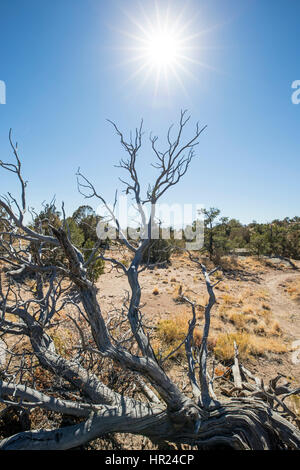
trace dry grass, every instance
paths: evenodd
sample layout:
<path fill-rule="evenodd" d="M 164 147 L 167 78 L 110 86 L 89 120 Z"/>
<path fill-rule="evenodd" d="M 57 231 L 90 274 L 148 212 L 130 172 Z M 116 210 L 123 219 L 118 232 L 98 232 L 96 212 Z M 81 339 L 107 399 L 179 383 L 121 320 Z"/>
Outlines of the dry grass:
<path fill-rule="evenodd" d="M 236 300 L 236 299 L 233 295 L 226 293 L 221 296 L 221 301 L 226 305 L 230 305 L 235 304 Z"/>
<path fill-rule="evenodd" d="M 188 323 L 192 316 L 190 312 L 183 311 L 183 312 L 179 314 L 171 315 L 169 319 L 161 320 L 158 324 L 158 335 L 161 340 L 167 343 L 172 343 L 180 341 L 184 339 L 187 333 L 188 329 Z"/>
<path fill-rule="evenodd" d="M 265 264 L 264 260 L 253 256 L 249 256 L 242 259 L 239 259 L 239 264 L 241 268 L 241 269 L 245 269 L 249 270 L 253 272 L 260 272 L 265 268 Z"/>
<path fill-rule="evenodd" d="M 239 348 L 239 357 L 243 360 L 248 359 L 254 356 L 267 356 L 267 353 L 272 353 L 281 354 L 287 351 L 286 347 L 283 343 L 276 339 L 270 338 L 260 338 L 255 335 L 242 332 L 235 333 L 223 334 L 218 337 L 216 343 L 214 350 L 214 352 L 217 358 L 224 361 L 232 360 L 234 356 L 234 340 Z"/>
<path fill-rule="evenodd" d="M 288 282 L 283 286 L 285 287 L 284 291 L 287 292 L 290 297 L 295 301 L 300 302 L 300 279 L 296 279 L 296 280 Z"/>
<path fill-rule="evenodd" d="M 294 413 L 297 415 L 298 419 L 300 419 L 300 395 L 293 395 L 295 396 L 291 396 L 290 400 L 292 404 Z"/>
<path fill-rule="evenodd" d="M 279 324 L 271 321 L 272 317 L 272 313 L 270 305 L 268 304 L 269 296 L 267 291 L 261 288 L 257 289 L 256 286 L 247 287 L 239 291 L 237 296 L 229 290 L 225 293 L 219 296 L 219 301 L 216 310 L 216 314 L 221 321 L 230 328 L 228 333 L 238 333 L 242 332 L 254 335 L 263 336 L 281 336 L 281 330 Z"/>
<path fill-rule="evenodd" d="M 267 327 L 264 321 L 260 321 L 258 324 L 253 327 L 253 329 L 254 333 L 258 335 L 265 336 L 267 333 Z"/>
<path fill-rule="evenodd" d="M 265 303 L 262 304 L 262 309 L 270 311 L 271 309 L 269 305 Z"/>
<path fill-rule="evenodd" d="M 273 321 L 271 325 L 271 327 L 269 331 L 271 335 L 276 336 L 280 336 L 282 335 L 282 331 L 280 325 L 278 321 Z"/>
<path fill-rule="evenodd" d="M 256 295 L 258 299 L 264 301 L 268 301 L 270 296 L 268 292 L 266 290 L 262 289 L 258 289 L 256 292 Z"/>
<path fill-rule="evenodd" d="M 228 315 L 229 321 L 233 324 L 234 324 L 236 328 L 241 329 L 245 328 L 246 326 L 246 315 L 244 315 L 241 313 L 233 312 Z"/>
<path fill-rule="evenodd" d="M 162 320 L 158 323 L 157 334 L 157 339 L 153 341 L 154 351 L 165 358 L 169 354 L 185 340 L 188 331 L 189 323 L 192 317 L 191 311 L 183 311 L 183 313 L 171 315 L 168 319 Z M 196 347 L 200 346 L 202 339 L 202 329 L 198 327 L 195 327 L 193 339 Z M 185 345 L 183 344 L 176 352 L 173 357 L 182 358 L 185 356 Z M 211 350 L 215 347 L 216 339 L 212 333 L 208 340 L 208 349 Z"/>
<path fill-rule="evenodd" d="M 211 335 L 210 346 L 218 359 L 226 361 L 232 359 L 234 354 L 233 341 L 237 342 L 242 360 L 252 357 L 267 356 L 268 353 L 281 354 L 286 352 L 286 346 L 279 338 L 282 334 L 279 323 L 272 321 L 272 311 L 268 302 L 269 296 L 267 290 L 253 286 L 247 286 L 239 291 L 238 296 L 233 292 L 228 284 L 220 283 L 221 288 L 224 292 L 218 297 L 211 321 Z M 188 321 L 191 317 L 191 312 L 175 315 L 158 323 L 158 338 L 161 346 L 165 351 L 166 355 L 183 341 L 188 329 Z M 178 298 L 183 286 L 177 284 L 172 293 L 173 300 Z M 197 303 L 203 305 L 207 302 L 207 295 L 198 295 Z M 251 264 L 260 269 L 262 264 L 252 259 Z M 184 353 L 184 346 L 176 353 L 177 357 Z M 201 335 L 201 329 L 197 334 L 198 340 Z M 176 278 L 171 278 L 172 282 L 176 282 Z"/>
<path fill-rule="evenodd" d="M 254 313 L 254 306 L 251 304 L 246 304 L 245 306 L 244 304 L 241 310 L 242 313 L 246 315 L 249 315 Z"/>
<path fill-rule="evenodd" d="M 183 291 L 182 285 L 179 284 L 174 287 L 172 297 L 175 302 L 177 302 L 181 300 L 182 291 Z"/>
<path fill-rule="evenodd" d="M 186 336 L 188 329 L 188 322 L 191 318 L 191 313 L 183 312 L 179 314 L 171 316 L 168 319 L 162 320 L 158 323 L 157 336 L 158 336 L 157 341 L 153 341 L 153 346 L 155 353 L 159 356 L 167 357 L 175 348 L 179 346 Z M 177 357 L 179 356 L 183 357 L 185 349 L 183 344 L 176 352 L 173 357 Z"/>
<path fill-rule="evenodd" d="M 215 356 L 219 359 L 224 361 L 228 361 L 234 357 L 234 340 L 237 344 L 239 349 L 239 354 L 241 359 L 248 358 L 250 353 L 249 342 L 249 335 L 242 333 L 233 333 L 229 334 L 222 334 L 217 338 L 216 345 L 214 349 Z"/>
<path fill-rule="evenodd" d="M 217 306 L 215 315 L 221 324 L 218 325 L 219 330 L 226 328 L 224 332 L 217 337 L 217 341 L 214 350 L 216 357 L 221 360 L 227 361 L 232 359 L 234 354 L 233 342 L 236 341 L 239 347 L 240 356 L 242 360 L 257 356 L 265 356 L 269 353 L 281 354 L 287 351 L 285 344 L 278 338 L 283 335 L 280 325 L 277 321 L 272 321 L 272 312 L 269 303 L 269 295 L 267 291 L 261 288 L 247 287 L 241 290 L 237 296 L 232 293 L 229 289 L 219 297 L 219 303 Z M 252 259 L 244 261 L 246 264 L 260 268 L 261 264 Z"/>

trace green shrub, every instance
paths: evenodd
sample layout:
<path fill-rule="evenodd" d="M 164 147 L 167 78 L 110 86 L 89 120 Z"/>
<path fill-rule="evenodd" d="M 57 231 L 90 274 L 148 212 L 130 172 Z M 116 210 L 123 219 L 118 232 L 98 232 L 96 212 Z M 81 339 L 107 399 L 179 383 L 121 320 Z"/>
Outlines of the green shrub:
<path fill-rule="evenodd" d="M 91 262 L 89 266 L 88 267 L 87 273 L 88 277 L 91 281 L 96 282 L 100 276 L 100 275 L 104 273 L 104 269 L 105 263 L 102 259 L 99 259 L 94 262 Z M 91 254 L 94 247 L 94 242 L 91 240 L 87 240 L 85 243 L 84 254 L 84 258 L 86 262 L 89 258 Z"/>
<path fill-rule="evenodd" d="M 143 263 L 148 264 L 163 263 L 161 262 L 169 263 L 171 254 L 172 248 L 168 240 L 162 239 L 158 239 L 152 241 L 148 249 L 144 252 L 142 260 Z"/>

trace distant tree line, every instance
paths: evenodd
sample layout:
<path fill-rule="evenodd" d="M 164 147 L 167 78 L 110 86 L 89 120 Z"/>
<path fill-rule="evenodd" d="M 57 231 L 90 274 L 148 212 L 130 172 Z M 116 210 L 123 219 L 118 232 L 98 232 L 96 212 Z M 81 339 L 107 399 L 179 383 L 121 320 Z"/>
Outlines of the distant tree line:
<path fill-rule="evenodd" d="M 260 223 L 253 221 L 245 226 L 236 219 L 230 219 L 227 217 L 222 217 L 218 208 L 211 208 L 203 211 L 205 228 L 204 235 L 204 249 L 208 252 L 211 259 L 234 252 L 235 250 L 243 248 L 250 253 L 254 255 L 260 256 L 279 257 L 295 259 L 300 259 L 300 217 L 286 218 L 282 220 L 276 219 L 269 223 Z"/>
<path fill-rule="evenodd" d="M 248 224 L 243 224 L 237 219 L 222 216 L 221 211 L 217 208 L 212 207 L 208 209 L 203 209 L 204 223 L 204 238 L 203 253 L 207 253 L 210 259 L 217 263 L 221 257 L 231 254 L 239 254 L 240 249 L 251 255 L 283 258 L 300 260 L 300 217 L 289 218 L 287 217 L 282 220 L 276 219 L 269 223 L 260 223 L 253 221 Z M 181 240 L 176 238 L 175 231 L 171 226 L 169 240 L 155 240 L 149 250 L 151 251 L 150 262 L 165 261 L 169 262 L 171 253 L 175 248 L 184 249 L 186 240 L 184 233 Z M 196 231 L 196 221 L 194 221 L 191 228 Z"/>
<path fill-rule="evenodd" d="M 259 223 L 255 221 L 245 225 L 238 220 L 222 216 L 221 211 L 217 208 L 212 207 L 208 209 L 203 209 L 204 223 L 204 241 L 203 252 L 208 254 L 211 260 L 217 263 L 221 257 L 231 254 L 238 254 L 240 249 L 252 255 L 285 258 L 298 260 L 300 257 L 300 217 L 286 218 L 282 220 L 276 219 L 269 223 Z M 174 229 L 170 228 L 170 240 L 155 240 L 151 254 L 151 262 L 162 261 L 162 260 L 169 261 L 171 252 L 175 249 L 184 249 L 186 240 L 184 233 L 181 240 L 176 238 Z M 196 231 L 196 221 L 194 221 L 191 228 Z"/>
<path fill-rule="evenodd" d="M 212 261 L 218 262 L 221 257 L 229 254 L 237 253 L 240 248 L 253 255 L 293 259 L 300 260 L 300 217 L 276 219 L 269 223 L 259 223 L 255 221 L 245 225 L 236 219 L 222 216 L 218 208 L 203 209 L 204 225 L 204 241 L 203 252 L 207 253 Z M 96 242 L 100 248 L 108 247 L 111 243 L 110 239 L 100 242 L 97 236 L 96 227 L 101 218 L 89 205 L 81 205 L 71 216 L 64 218 L 63 214 L 56 209 L 55 202 L 44 205 L 42 210 L 38 213 L 33 213 L 33 219 L 30 226 L 36 230 L 40 230 L 46 235 L 51 235 L 51 226 L 58 228 L 65 225 L 70 234 L 72 242 L 84 255 L 85 261 L 89 258 Z M 147 264 L 162 262 L 169 262 L 172 251 L 184 248 L 186 240 L 183 233 L 183 240 L 176 239 L 174 229 L 170 227 L 170 240 L 161 239 L 152 241 L 150 246 L 143 255 L 143 262 Z M 89 268 L 90 279 L 96 281 L 104 271 L 104 263 L 103 259 L 97 259 Z M 46 245 L 42 248 L 48 256 L 48 261 L 63 262 L 63 253 L 59 250 L 54 250 Z M 34 258 L 35 256 L 35 247 L 31 246 Z M 195 230 L 196 222 L 191 227 Z"/>

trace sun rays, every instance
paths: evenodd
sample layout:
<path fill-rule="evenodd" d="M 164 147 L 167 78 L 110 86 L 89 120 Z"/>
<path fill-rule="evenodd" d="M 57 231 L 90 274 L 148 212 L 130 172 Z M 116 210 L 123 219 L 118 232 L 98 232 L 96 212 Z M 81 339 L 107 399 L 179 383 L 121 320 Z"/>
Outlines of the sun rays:
<path fill-rule="evenodd" d="M 126 79 L 124 79 L 123 84 L 134 81 L 136 85 L 135 89 L 136 93 L 150 86 L 154 97 L 163 94 L 169 96 L 172 90 L 179 87 L 183 93 L 188 96 L 186 82 L 192 79 L 197 81 L 200 68 L 211 68 L 203 60 L 201 53 L 206 49 L 205 45 L 201 40 L 205 33 L 205 28 L 199 31 L 199 22 L 197 22 L 197 14 L 188 15 L 186 9 L 182 8 L 179 12 L 171 9 L 171 3 L 164 9 L 156 3 L 154 9 L 147 12 L 139 2 L 140 11 L 134 15 L 124 12 L 127 18 L 126 27 L 119 31 L 123 45 L 118 48 L 123 57 L 119 66 L 126 69 Z"/>

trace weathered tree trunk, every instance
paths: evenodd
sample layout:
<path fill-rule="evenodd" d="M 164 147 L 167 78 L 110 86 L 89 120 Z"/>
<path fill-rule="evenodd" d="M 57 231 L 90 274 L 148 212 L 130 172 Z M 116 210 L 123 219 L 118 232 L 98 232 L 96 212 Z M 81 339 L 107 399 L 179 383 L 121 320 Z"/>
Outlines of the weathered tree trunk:
<path fill-rule="evenodd" d="M 283 401 L 292 394 L 300 393 L 300 389 L 290 390 L 287 385 L 276 387 L 281 375 L 270 382 L 268 387 L 239 364 L 237 347 L 232 371 L 235 393 L 245 395 L 224 400 L 216 396 L 214 389 L 214 377 L 209 377 L 207 363 L 207 341 L 209 334 L 211 311 L 215 303 L 214 286 L 210 280 L 210 274 L 200 262 L 189 254 L 191 261 L 198 265 L 203 274 L 209 298 L 204 317 L 202 343 L 197 356 L 193 345 L 193 334 L 196 323 L 195 304 L 182 295 L 182 300 L 191 306 L 192 316 L 184 342 L 188 365 L 188 375 L 193 397 L 182 391 L 168 375 L 155 356 L 150 337 L 146 334 L 141 314 L 141 290 L 138 278 L 142 259 L 151 242 L 151 228 L 155 218 L 155 204 L 164 193 L 184 176 L 194 155 L 194 148 L 202 131 L 197 123 L 195 137 L 181 146 L 182 131 L 188 120 L 182 111 L 177 138 L 173 142 L 169 132 L 167 138 L 169 146 L 165 152 L 157 151 L 155 138 L 150 138 L 160 175 L 148 189 L 146 199 L 142 200 L 136 168 L 136 157 L 142 141 L 142 127 L 136 130 L 135 141 L 126 142 L 122 134 L 115 126 L 123 147 L 129 155 L 129 160 L 121 160 L 120 166 L 129 173 L 131 183 L 126 183 L 128 192 L 133 194 L 142 222 L 142 233 L 148 235 L 133 246 L 123 233 L 113 212 L 88 180 L 79 172 L 79 189 L 89 190 L 87 197 L 95 197 L 105 204 L 121 235 L 119 242 L 133 254 L 129 268 L 119 261 L 105 256 L 105 250 L 97 242 L 87 262 L 72 242 L 64 220 L 61 228 L 50 227 L 53 237 L 34 230 L 23 224 L 26 209 L 25 184 L 21 174 L 21 165 L 16 146 L 10 140 L 17 164 L 0 162 L 0 167 L 16 174 L 21 186 L 21 204 L 15 204 L 19 212 L 15 214 L 10 203 L 0 197 L 0 207 L 7 215 L 0 218 L 5 230 L 0 233 L 1 260 L 12 268 L 14 273 L 26 270 L 36 277 L 36 294 L 32 293 L 32 298 L 24 295 L 24 286 L 10 279 L 4 284 L 0 276 L 0 332 L 4 335 L 26 336 L 31 344 L 31 357 L 37 359 L 41 367 L 72 386 L 77 393 L 75 402 L 66 389 L 59 396 L 51 390 L 47 394 L 33 388 L 23 381 L 24 370 L 34 372 L 21 356 L 18 373 L 12 374 L 4 363 L 7 354 L 19 357 L 5 348 L 5 355 L 0 353 L 1 378 L 0 383 L 0 399 L 2 403 L 28 409 L 36 407 L 83 419 L 79 424 L 51 430 L 25 431 L 0 441 L 0 450 L 29 449 L 43 450 L 70 449 L 113 432 L 138 434 L 157 441 L 191 445 L 201 449 L 300 449 L 300 433 L 296 426 L 279 414 L 279 410 L 293 419 L 297 418 Z M 101 381 L 101 373 L 96 374 L 82 365 L 78 358 L 67 359 L 59 354 L 51 337 L 54 316 L 61 311 L 61 304 L 76 306 L 88 326 L 95 345 L 92 352 L 138 376 L 148 401 L 135 399 L 117 392 Z M 88 266 L 99 258 L 120 269 L 127 278 L 130 290 L 127 309 L 127 322 L 138 353 L 133 354 L 131 349 L 125 347 L 123 342 L 112 338 L 99 305 L 96 288 L 88 277 Z M 60 250 L 66 262 L 53 265 L 44 256 L 44 244 L 52 250 Z M 147 223 L 143 207 L 147 203 L 151 203 L 151 215 Z M 67 280 L 70 285 L 65 291 L 62 287 L 62 280 Z M 36 248 L 34 258 L 29 250 L 32 243 Z M 10 321 L 7 314 L 13 314 L 19 321 Z M 42 281 L 45 273 L 48 277 L 47 285 Z M 199 376 L 196 377 L 196 360 L 199 367 Z M 276 403 L 276 411 L 271 407 Z"/>
<path fill-rule="evenodd" d="M 178 444 L 188 444 L 196 447 L 200 450 L 229 449 L 240 450 L 273 450 L 300 449 L 300 434 L 294 426 L 274 412 L 265 404 L 259 400 L 249 399 L 233 399 L 218 408 L 207 413 L 203 418 L 198 434 L 187 424 L 184 416 L 174 422 L 174 417 L 170 419 L 168 412 L 154 409 L 142 412 L 137 408 L 132 408 L 120 416 L 117 409 L 104 406 L 99 415 L 95 412 L 88 420 L 80 424 L 50 431 L 23 432 L 4 440 L 0 442 L 0 450 L 58 450 L 70 449 L 112 432 L 137 434 L 146 436 L 157 441 L 167 441 Z"/>

